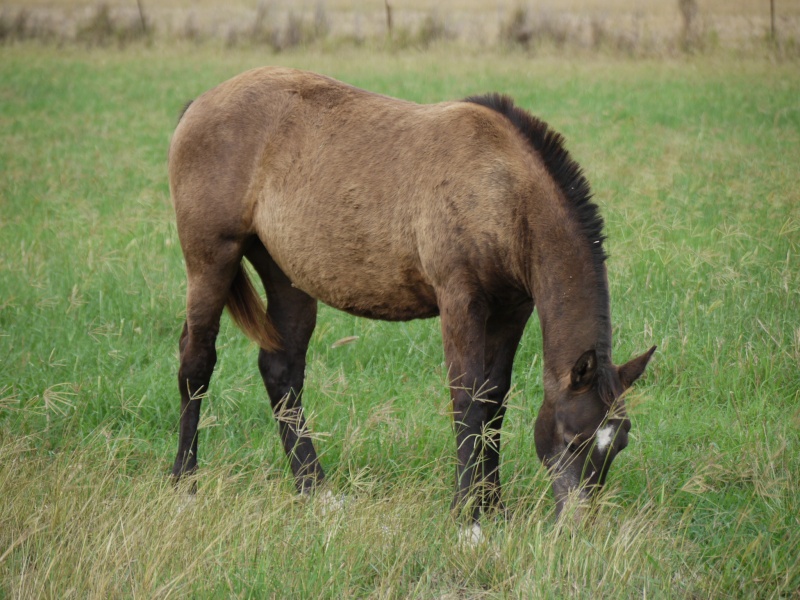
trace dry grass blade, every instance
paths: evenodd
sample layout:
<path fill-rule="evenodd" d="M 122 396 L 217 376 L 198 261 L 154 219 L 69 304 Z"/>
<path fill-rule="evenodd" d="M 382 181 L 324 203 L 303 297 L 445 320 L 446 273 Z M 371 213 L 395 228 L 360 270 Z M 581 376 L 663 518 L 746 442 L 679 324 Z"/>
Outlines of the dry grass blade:
<path fill-rule="evenodd" d="M 33 536 L 46 528 L 45 524 L 35 528 L 29 529 L 24 532 L 13 541 L 3 553 L 0 557 L 0 563 L 2 563 L 12 552 L 16 548 L 25 542 L 29 537 Z"/>
<path fill-rule="evenodd" d="M 333 349 L 337 348 L 357 342 L 359 340 L 359 336 L 347 336 L 336 341 L 331 344 L 331 348 Z"/>
<path fill-rule="evenodd" d="M 16 406 L 19 402 L 19 397 L 17 393 L 13 392 L 13 387 L 10 385 L 4 385 L 0 390 L 0 411 L 8 411 L 17 410 Z"/>
<path fill-rule="evenodd" d="M 74 409 L 73 399 L 76 395 L 73 383 L 60 383 L 48 387 L 42 394 L 42 400 L 47 411 L 54 412 L 61 416 L 65 416 L 69 410 Z"/>

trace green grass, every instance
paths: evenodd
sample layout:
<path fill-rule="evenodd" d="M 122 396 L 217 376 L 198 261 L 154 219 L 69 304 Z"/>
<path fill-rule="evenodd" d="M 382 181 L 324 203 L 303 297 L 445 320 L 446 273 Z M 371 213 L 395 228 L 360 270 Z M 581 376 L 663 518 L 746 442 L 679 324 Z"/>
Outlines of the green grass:
<path fill-rule="evenodd" d="M 708 58 L 675 62 L 536 59 L 514 54 L 364 53 L 265 55 L 255 49 L 221 53 L 209 46 L 108 52 L 23 45 L 0 47 L 0 500 L 0 597 L 409 597 L 432 598 L 694 597 L 791 598 L 800 593 L 800 261 L 800 194 L 796 184 L 800 144 L 800 81 L 795 66 Z M 184 508 L 166 478 L 178 442 L 177 340 L 182 322 L 184 277 L 168 194 L 165 159 L 169 138 L 183 102 L 245 68 L 270 63 L 310 68 L 385 93 L 427 103 L 492 90 L 505 92 L 566 135 L 570 151 L 585 168 L 606 218 L 617 363 L 655 343 L 660 351 L 629 399 L 634 423 L 631 446 L 617 459 L 596 521 L 572 532 L 555 526 L 547 478 L 535 457 L 532 427 L 541 397 L 541 343 L 538 322 L 531 321 L 518 356 L 504 442 L 504 492 L 513 514 L 510 522 L 487 522 L 489 542 L 476 549 L 460 548 L 449 512 L 454 453 L 437 320 L 392 325 L 361 320 L 322 307 L 310 351 L 306 403 L 334 492 L 349 499 L 340 512 L 296 499 L 255 363 L 255 350 L 225 317 L 218 344 L 220 360 L 203 412 L 197 502 Z M 359 335 L 355 344 L 331 349 L 334 340 Z"/>

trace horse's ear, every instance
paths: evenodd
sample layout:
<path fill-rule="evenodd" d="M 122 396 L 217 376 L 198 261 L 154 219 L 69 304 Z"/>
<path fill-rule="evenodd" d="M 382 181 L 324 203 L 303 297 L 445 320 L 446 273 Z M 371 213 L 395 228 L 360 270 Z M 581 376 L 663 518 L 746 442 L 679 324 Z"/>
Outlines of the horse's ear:
<path fill-rule="evenodd" d="M 629 388 L 643 373 L 657 346 L 654 346 L 638 357 L 631 360 L 618 368 L 618 373 L 623 389 Z"/>
<path fill-rule="evenodd" d="M 587 387 L 594 379 L 597 369 L 597 358 L 595 350 L 590 350 L 582 354 L 573 367 L 571 373 L 571 389 L 578 390 Z"/>

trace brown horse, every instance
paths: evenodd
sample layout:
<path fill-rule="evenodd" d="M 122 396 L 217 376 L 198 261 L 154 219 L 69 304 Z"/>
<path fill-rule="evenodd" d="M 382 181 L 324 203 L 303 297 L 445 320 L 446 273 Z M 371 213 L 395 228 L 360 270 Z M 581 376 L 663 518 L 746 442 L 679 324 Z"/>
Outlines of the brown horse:
<path fill-rule="evenodd" d="M 453 506 L 477 519 L 483 510 L 501 506 L 499 474 L 500 433 L 514 357 L 527 320 L 537 305 L 543 338 L 545 395 L 535 426 L 536 453 L 551 471 L 558 512 L 572 491 L 587 499 L 603 483 L 612 460 L 626 445 L 630 425 L 621 395 L 643 372 L 655 348 L 620 367 L 612 365 L 610 311 L 601 218 L 580 168 L 567 154 L 561 136 L 502 96 L 490 95 L 432 105 L 420 105 L 364 91 L 317 74 L 281 68 L 261 68 L 244 73 L 203 94 L 186 109 L 173 136 L 169 158 L 170 185 L 188 277 L 187 315 L 180 341 L 181 418 L 178 453 L 172 471 L 176 479 L 196 471 L 198 414 L 216 362 L 215 341 L 223 308 L 227 305 L 235 321 L 261 348 L 258 362 L 299 492 L 308 494 L 325 478 L 305 423 L 301 404 L 307 347 L 316 322 L 317 300 L 358 316 L 395 321 L 440 316 L 457 443 L 457 490 Z M 243 257 L 251 263 L 263 283 L 267 298 L 266 309 L 242 268 Z"/>

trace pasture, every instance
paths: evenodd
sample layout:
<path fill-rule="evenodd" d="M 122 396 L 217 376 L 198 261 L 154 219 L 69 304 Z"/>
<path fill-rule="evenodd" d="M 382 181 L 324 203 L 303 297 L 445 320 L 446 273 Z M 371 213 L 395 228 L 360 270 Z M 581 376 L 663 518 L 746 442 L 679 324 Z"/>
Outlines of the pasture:
<path fill-rule="evenodd" d="M 266 53 L 255 47 L 222 52 L 213 44 L 103 50 L 21 44 L 0 48 L 0 568 L 0 597 L 505 598 L 509 597 L 794 598 L 800 594 L 800 201 L 797 182 L 800 141 L 800 77 L 795 63 L 703 57 L 639 61 L 596 56 L 582 60 L 436 47 L 430 53 L 370 51 Z M 548 478 L 535 456 L 532 424 L 542 397 L 539 323 L 532 318 L 518 354 L 504 433 L 502 476 L 511 520 L 485 522 L 486 542 L 475 548 L 461 546 L 449 510 L 454 474 L 454 450 L 438 320 L 391 324 L 358 319 L 322 307 L 310 349 L 305 404 L 332 490 L 347 499 L 340 511 L 297 499 L 256 365 L 256 350 L 225 316 L 218 343 L 219 363 L 202 413 L 197 499 L 186 504 L 167 478 L 178 440 L 177 346 L 185 295 L 184 273 L 167 186 L 166 151 L 183 103 L 242 70 L 267 63 L 313 69 L 364 88 L 422 103 L 490 91 L 504 92 L 565 135 L 568 148 L 588 175 L 605 220 L 617 364 L 656 343 L 658 354 L 627 399 L 633 426 L 630 445 L 616 461 L 593 521 L 573 530 L 556 525 Z"/>

